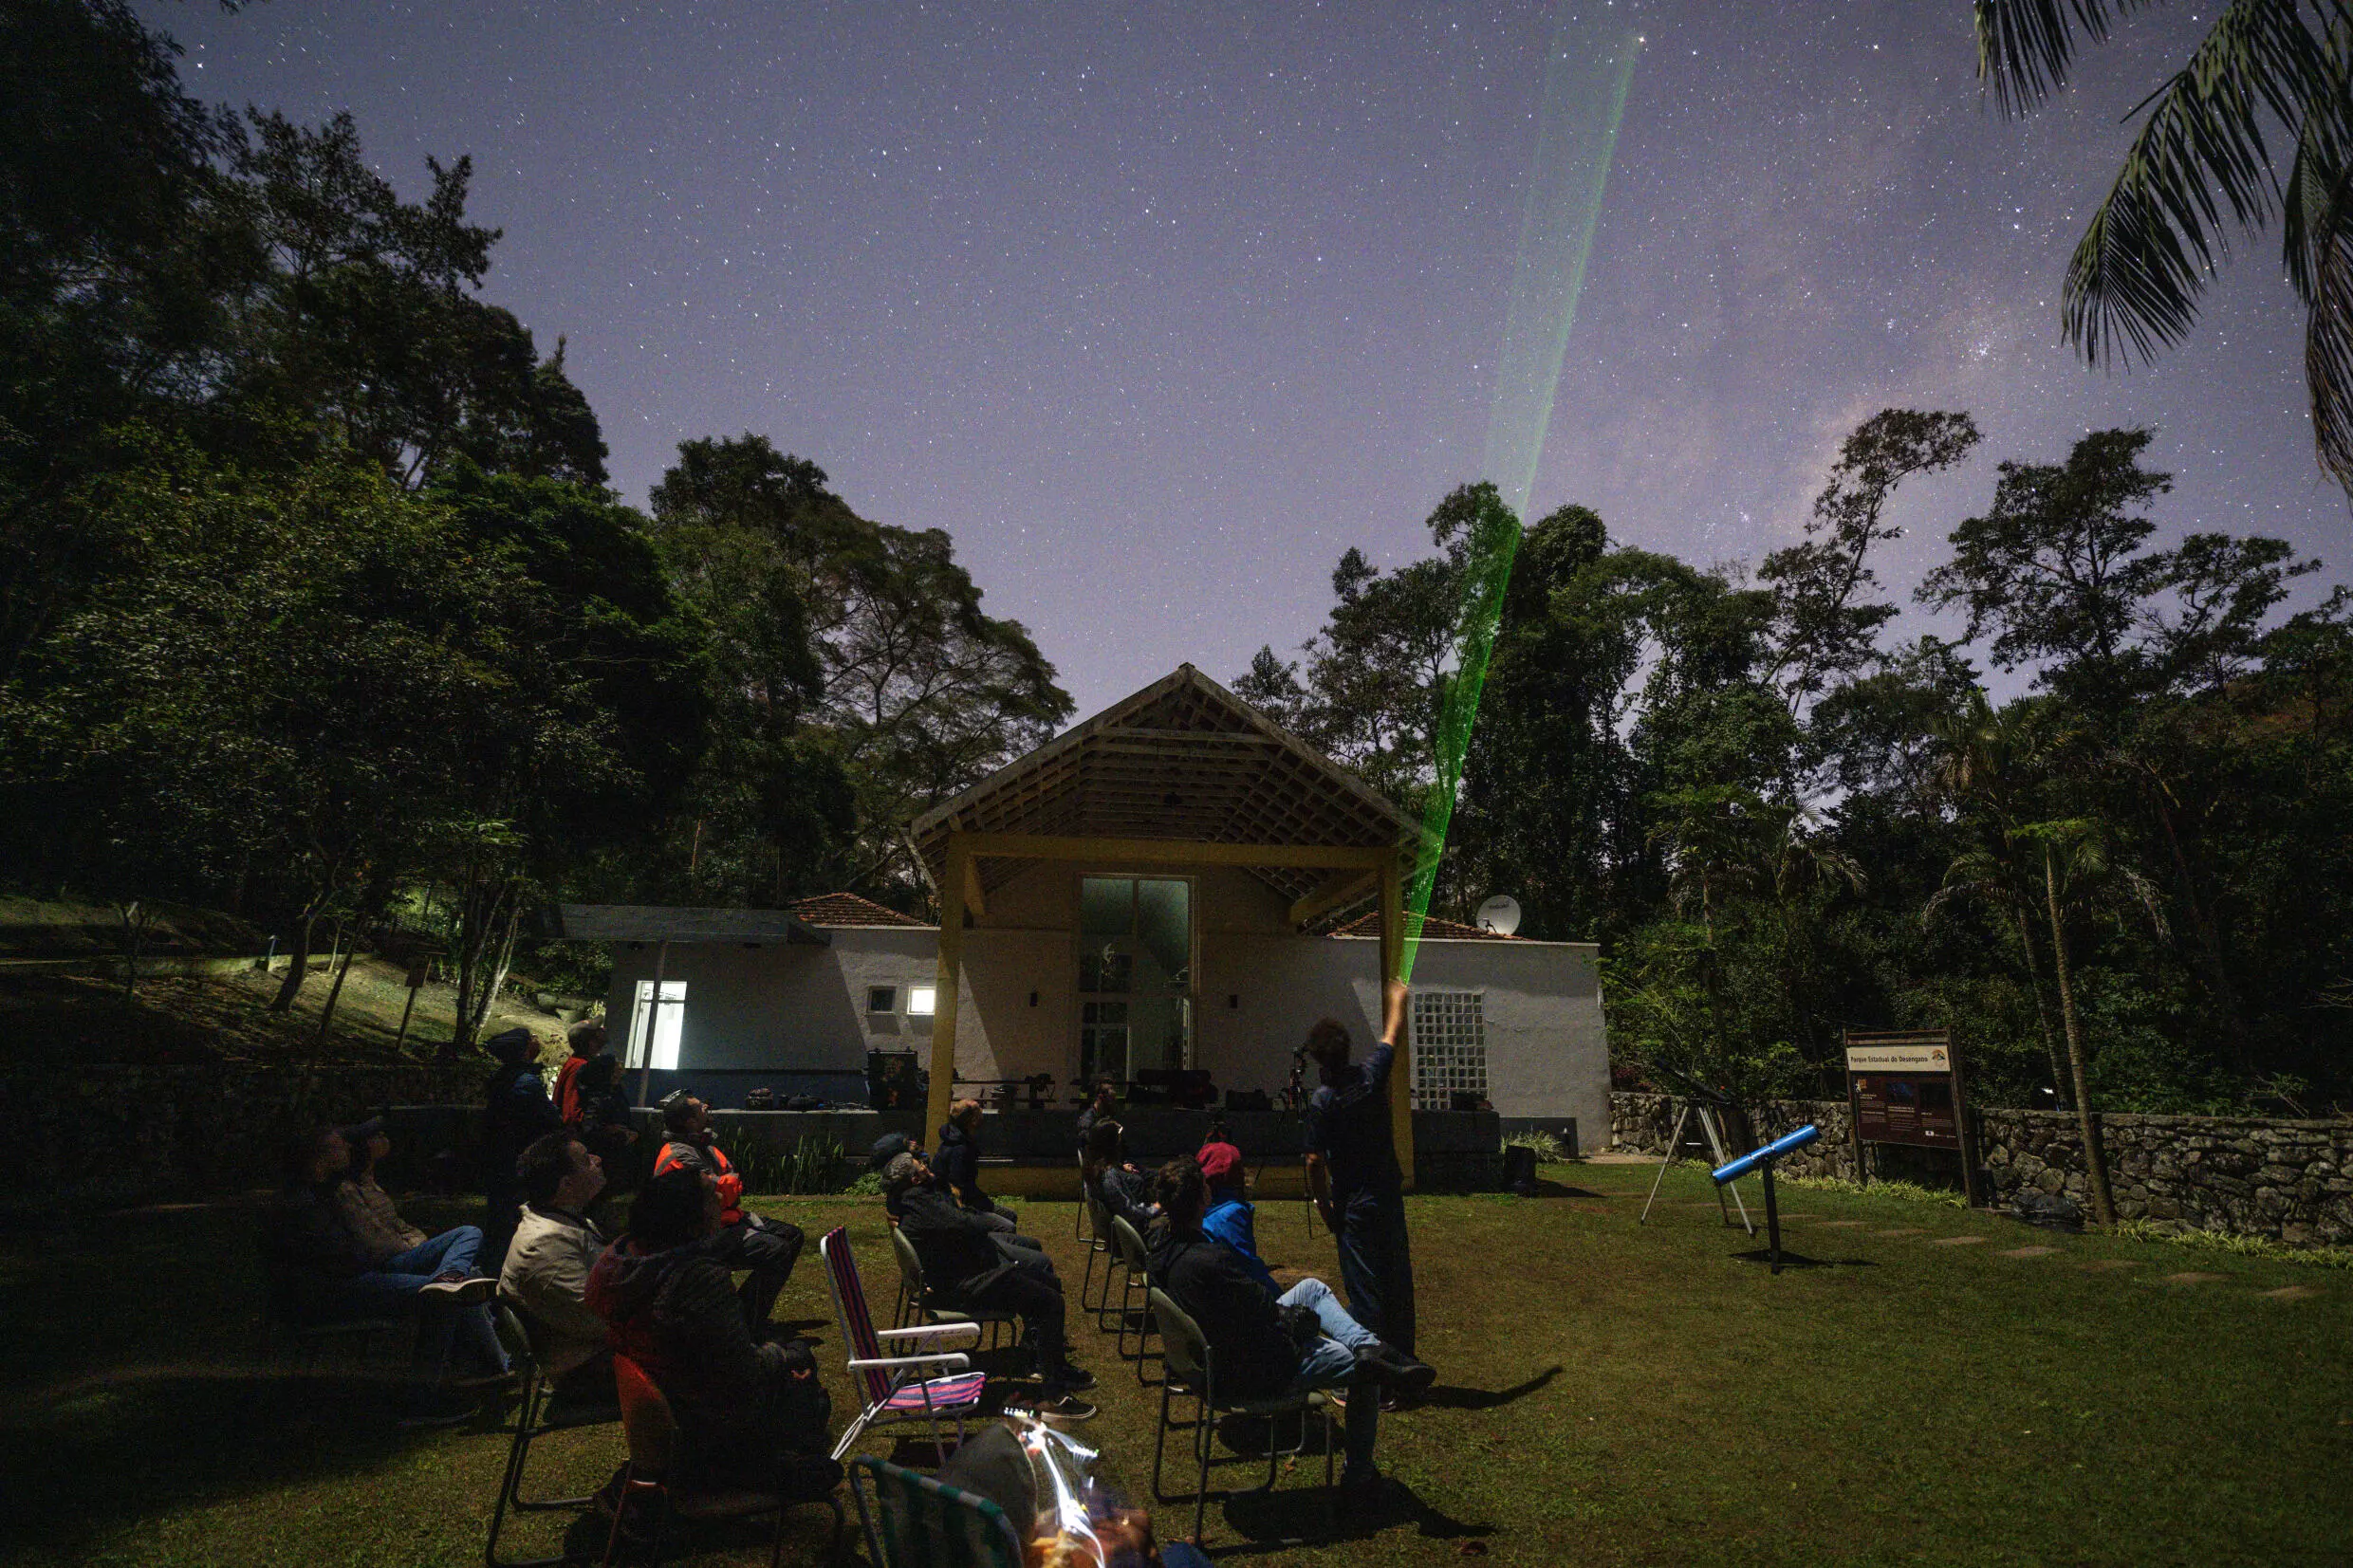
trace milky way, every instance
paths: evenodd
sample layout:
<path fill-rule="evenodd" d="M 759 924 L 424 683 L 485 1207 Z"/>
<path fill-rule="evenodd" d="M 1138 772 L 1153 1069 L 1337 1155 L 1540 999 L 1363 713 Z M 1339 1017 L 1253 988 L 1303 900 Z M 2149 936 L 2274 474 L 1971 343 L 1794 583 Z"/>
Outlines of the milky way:
<path fill-rule="evenodd" d="M 857 508 L 886 523 L 951 530 L 996 612 L 1028 623 L 1085 712 L 1186 659 L 1231 676 L 1261 642 L 1294 645 L 1322 619 L 1332 562 L 1350 544 L 1395 563 L 1421 550 L 1420 520 L 1448 487 L 1480 475 L 1555 7 L 1065 6 L 364 4 L 274 0 L 230 17 L 193 4 L 145 9 L 189 46 L 183 74 L 198 95 L 316 118 L 350 108 L 379 168 L 417 194 L 427 154 L 473 156 L 477 217 L 506 230 L 487 291 L 567 356 L 604 423 L 618 489 L 639 502 L 682 437 L 754 430 L 820 463 Z M 2173 6 L 2129 22 L 2064 97 L 2024 121 L 2004 121 L 1980 97 L 1965 0 L 1859 5 L 1621 2 L 1642 37 L 1531 505 L 1590 504 L 1621 540 L 1706 562 L 1751 561 L 1794 535 L 1839 436 L 1887 404 L 1971 409 L 1988 433 L 1979 461 L 1908 491 L 1885 576 L 1901 592 L 1932 563 L 1950 526 L 1985 504 L 1999 457 L 2055 458 L 2087 427 L 2153 424 L 2152 460 L 2178 476 L 2160 524 L 2284 534 L 2346 576 L 2346 502 L 2312 464 L 2296 308 L 2270 235 L 2236 248 L 2194 341 L 2147 370 L 2087 372 L 2057 340 L 2057 289 L 2068 251 L 2122 155 L 2126 112 L 2185 57 L 2214 8 Z"/>

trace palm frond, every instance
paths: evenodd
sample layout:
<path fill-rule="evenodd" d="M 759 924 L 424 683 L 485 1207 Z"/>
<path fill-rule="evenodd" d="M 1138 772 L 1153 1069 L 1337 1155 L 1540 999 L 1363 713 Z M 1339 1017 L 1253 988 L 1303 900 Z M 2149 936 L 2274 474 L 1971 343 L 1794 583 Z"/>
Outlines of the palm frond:
<path fill-rule="evenodd" d="M 2105 41 L 2115 16 L 2151 5 L 2151 0 L 1976 0 L 1973 7 L 1980 80 L 1991 83 L 2005 115 L 2021 115 L 2065 85 L 2074 62 L 2078 28 L 2092 44 Z"/>
<path fill-rule="evenodd" d="M 2304 20 L 2299 0 L 2233 0 L 2184 66 L 2147 101 L 2154 105 L 2108 194 L 2096 211 L 2070 262 L 2063 297 L 2063 330 L 2089 360 L 2142 358 L 2187 336 L 2205 285 L 2227 249 L 2228 224 L 2252 230 L 2268 220 L 2280 191 L 2262 135 L 2264 117 L 2300 125 L 2307 106 L 2329 89 L 2326 51 Z"/>
<path fill-rule="evenodd" d="M 2283 237 L 2286 268 L 2308 312 L 2306 361 L 2318 461 L 2349 491 L 2353 491 L 2353 16 L 2340 8 L 2325 43 L 2325 67 L 2339 88 L 2320 95 L 2307 105 L 2286 190 Z"/>

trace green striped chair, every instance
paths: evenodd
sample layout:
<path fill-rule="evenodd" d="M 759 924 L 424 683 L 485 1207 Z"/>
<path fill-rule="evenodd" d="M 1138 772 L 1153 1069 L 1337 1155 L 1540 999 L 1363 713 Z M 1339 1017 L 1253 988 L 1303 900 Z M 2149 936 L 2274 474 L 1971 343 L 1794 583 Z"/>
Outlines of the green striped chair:
<path fill-rule="evenodd" d="M 1014 1525 L 994 1502 L 872 1456 L 860 1456 L 851 1463 L 852 1490 L 865 1532 L 870 1559 L 877 1568 L 1023 1568 L 1022 1543 Z M 875 1494 L 871 1508 L 866 1495 L 869 1485 Z"/>

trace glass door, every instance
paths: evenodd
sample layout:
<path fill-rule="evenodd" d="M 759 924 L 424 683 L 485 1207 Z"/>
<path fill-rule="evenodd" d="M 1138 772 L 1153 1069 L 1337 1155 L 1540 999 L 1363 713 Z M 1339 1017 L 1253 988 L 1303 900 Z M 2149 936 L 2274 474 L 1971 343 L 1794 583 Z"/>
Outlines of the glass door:
<path fill-rule="evenodd" d="M 1109 1077 L 1125 1082 L 1142 1068 L 1184 1069 L 1194 1061 L 1193 1030 L 1191 882 L 1181 878 L 1084 876 L 1081 878 L 1078 968 L 1080 1082 Z"/>

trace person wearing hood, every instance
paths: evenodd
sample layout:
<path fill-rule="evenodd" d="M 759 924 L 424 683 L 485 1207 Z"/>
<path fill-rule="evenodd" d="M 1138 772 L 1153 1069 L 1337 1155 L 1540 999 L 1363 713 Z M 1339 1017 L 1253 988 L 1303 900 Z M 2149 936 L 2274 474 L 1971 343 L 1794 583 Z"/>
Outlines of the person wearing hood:
<path fill-rule="evenodd" d="M 539 1136 L 563 1129 L 563 1121 L 548 1095 L 539 1063 L 540 1043 L 528 1029 L 517 1025 L 491 1038 L 485 1044 L 500 1063 L 488 1079 L 484 1129 L 483 1181 L 486 1202 L 481 1265 L 495 1278 L 518 1221 L 521 1197 L 517 1163 L 524 1150 Z"/>
<path fill-rule="evenodd" d="M 899 1211 L 899 1230 L 917 1253 L 928 1289 L 945 1303 L 960 1309 L 987 1308 L 1012 1312 L 1019 1317 L 1042 1383 L 1037 1409 L 1042 1415 L 1071 1421 L 1092 1417 L 1096 1409 L 1076 1397 L 1077 1392 L 1095 1386 L 1094 1376 L 1069 1361 L 1065 1337 L 1066 1304 L 1064 1286 L 1047 1257 L 1001 1246 L 995 1231 L 978 1215 L 967 1210 L 938 1186 L 928 1164 L 911 1152 L 893 1156 L 885 1171 L 886 1191 Z"/>
<path fill-rule="evenodd" d="M 698 1486 L 734 1485 L 806 1498 L 829 1492 L 843 1473 L 828 1457 L 830 1404 L 805 1339 L 783 1344 L 754 1338 L 739 1306 L 719 1242 L 721 1200 L 715 1180 L 707 1171 L 675 1166 L 651 1177 L 633 1202 L 627 1232 L 600 1257 L 588 1275 L 584 1303 L 603 1320 L 612 1349 L 643 1368 L 669 1403 L 680 1432 L 679 1468 Z"/>
<path fill-rule="evenodd" d="M 1278 1298 L 1232 1248 L 1202 1232 L 1207 1184 L 1195 1160 L 1178 1157 L 1158 1172 L 1155 1189 L 1165 1219 L 1150 1256 L 1150 1279 L 1195 1319 L 1214 1357 L 1215 1381 L 1220 1399 L 1250 1400 L 1345 1386 L 1345 1464 L 1341 1485 L 1352 1491 L 1370 1491 L 1381 1483 L 1373 1459 L 1381 1401 L 1378 1390 L 1420 1393 L 1435 1381 L 1435 1370 L 1389 1345 L 1356 1320 L 1322 1282 L 1306 1279 Z"/>
<path fill-rule="evenodd" d="M 667 1135 L 652 1166 L 656 1177 L 679 1169 L 710 1175 L 721 1205 L 717 1240 L 731 1266 L 750 1270 L 738 1294 L 748 1330 L 756 1336 L 761 1332 L 806 1244 L 805 1232 L 789 1223 L 749 1213 L 741 1206 L 744 1182 L 712 1134 L 708 1104 L 682 1088 L 664 1097 L 659 1103 Z"/>

